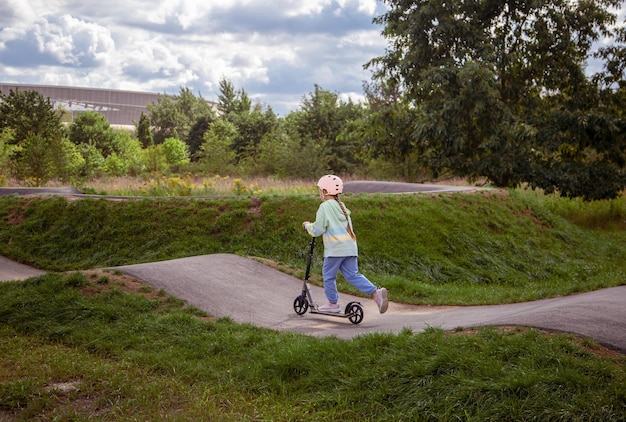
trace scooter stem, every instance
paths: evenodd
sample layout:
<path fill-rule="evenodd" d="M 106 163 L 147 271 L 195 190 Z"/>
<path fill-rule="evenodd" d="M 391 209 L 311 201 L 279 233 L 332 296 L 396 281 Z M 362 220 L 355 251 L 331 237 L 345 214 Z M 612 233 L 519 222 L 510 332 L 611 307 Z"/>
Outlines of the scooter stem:
<path fill-rule="evenodd" d="M 306 270 L 305 275 L 305 280 L 308 281 L 310 275 L 310 271 L 312 263 L 314 247 L 315 243 L 315 237 L 312 237 L 310 244 L 309 252 Z"/>

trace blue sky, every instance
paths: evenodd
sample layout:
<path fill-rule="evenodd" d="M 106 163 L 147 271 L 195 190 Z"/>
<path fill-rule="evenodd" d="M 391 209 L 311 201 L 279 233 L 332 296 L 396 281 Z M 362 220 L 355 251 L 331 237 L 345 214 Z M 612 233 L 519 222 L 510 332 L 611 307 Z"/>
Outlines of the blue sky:
<path fill-rule="evenodd" d="M 109 0 L 98 2 L 87 0 L 0 0 L 0 82 L 103 88 L 175 94 L 185 87 L 209 100 L 217 100 L 219 81 L 227 78 L 237 89 L 244 88 L 252 99 L 282 115 L 297 109 L 303 97 L 314 91 L 314 84 L 356 101 L 363 99 L 363 81 L 370 81 L 370 72 L 363 69 L 363 65 L 373 58 L 384 54 L 386 42 L 380 34 L 382 27 L 373 24 L 371 19 L 384 13 L 385 7 L 381 1 L 372 0 Z M 622 25 L 626 11 L 622 9 L 620 21 Z"/>
<path fill-rule="evenodd" d="M 1 0 L 0 5 L 0 82 L 6 82 L 119 89 L 175 94 L 185 87 L 209 100 L 217 100 L 219 81 L 226 77 L 237 89 L 242 88 L 256 101 L 282 115 L 296 109 L 304 96 L 314 91 L 314 84 L 357 101 L 363 98 L 362 82 L 370 79 L 370 72 L 363 69 L 365 62 L 384 53 L 385 41 L 380 34 L 382 28 L 372 23 L 374 17 L 384 13 L 384 4 L 375 0 L 154 0 L 109 0 L 102 2 L 82 0 Z"/>

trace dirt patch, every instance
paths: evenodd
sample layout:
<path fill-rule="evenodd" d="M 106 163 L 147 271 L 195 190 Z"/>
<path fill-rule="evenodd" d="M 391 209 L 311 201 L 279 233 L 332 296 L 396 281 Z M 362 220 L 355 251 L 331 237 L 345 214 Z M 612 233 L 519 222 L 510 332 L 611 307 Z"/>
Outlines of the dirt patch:
<path fill-rule="evenodd" d="M 547 229 L 551 228 L 536 216 L 531 208 L 526 208 L 516 214 L 517 218 L 522 219 L 528 219 L 532 221 L 535 225 L 541 228 Z"/>
<path fill-rule="evenodd" d="M 23 213 L 18 213 L 17 211 L 13 210 L 6 216 L 5 220 L 8 225 L 15 226 L 19 225 L 23 222 L 25 218 Z"/>
<path fill-rule="evenodd" d="M 252 198 L 251 199 L 251 203 L 249 207 L 248 206 L 248 210 L 251 214 L 260 215 L 261 215 L 261 200 L 258 198 L 254 197 Z"/>
<path fill-rule="evenodd" d="M 156 299 L 160 296 L 164 296 L 162 292 L 156 290 L 147 284 L 127 275 L 120 273 L 102 270 L 88 270 L 82 272 L 92 283 L 82 288 L 83 292 L 88 295 L 94 295 L 109 291 L 113 289 L 118 289 L 127 293 L 138 294 L 146 297 L 151 300 Z"/>
<path fill-rule="evenodd" d="M 572 334 L 571 334 L 573 342 L 586 351 L 593 354 L 598 357 L 611 360 L 616 364 L 623 367 L 626 366 L 626 361 L 623 354 L 615 350 L 603 346 Z M 548 336 L 555 336 L 563 333 L 531 327 L 519 326 L 495 326 L 491 328 L 501 333 L 516 333 L 521 334 L 526 333 L 531 330 L 539 331 Z M 470 327 L 459 329 L 447 331 L 448 335 L 457 335 L 474 336 L 483 328 L 477 327 Z"/>
<path fill-rule="evenodd" d="M 184 308 L 188 306 L 186 303 L 169 295 L 163 290 L 158 290 L 140 280 L 120 272 L 105 270 L 87 270 L 81 272 L 92 282 L 87 285 L 80 288 L 85 295 L 96 295 L 106 293 L 115 290 L 119 290 L 129 294 L 140 295 L 151 301 L 160 301 L 160 310 L 172 309 L 172 307 Z M 216 317 L 196 315 L 197 318 L 203 321 L 216 321 Z"/>

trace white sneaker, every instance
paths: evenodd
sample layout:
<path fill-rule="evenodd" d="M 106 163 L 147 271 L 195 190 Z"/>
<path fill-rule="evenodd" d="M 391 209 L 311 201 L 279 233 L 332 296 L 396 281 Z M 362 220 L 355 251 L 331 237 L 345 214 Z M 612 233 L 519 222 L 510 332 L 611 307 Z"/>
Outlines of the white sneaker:
<path fill-rule="evenodd" d="M 374 293 L 374 299 L 379 308 L 379 312 L 382 314 L 386 312 L 388 307 L 387 293 L 387 289 L 385 288 L 379 288 L 381 289 L 377 289 Z"/>
<path fill-rule="evenodd" d="M 340 311 L 340 306 L 337 304 L 327 303 L 329 304 L 323 305 L 318 307 L 318 311 L 322 312 L 339 313 Z"/>

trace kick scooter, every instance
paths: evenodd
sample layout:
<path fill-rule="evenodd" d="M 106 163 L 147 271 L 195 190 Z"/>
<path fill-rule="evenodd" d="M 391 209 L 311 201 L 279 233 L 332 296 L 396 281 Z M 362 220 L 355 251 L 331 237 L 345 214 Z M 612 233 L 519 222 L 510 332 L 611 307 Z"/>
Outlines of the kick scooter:
<path fill-rule="evenodd" d="M 307 265 L 305 275 L 303 282 L 302 294 L 296 298 L 293 305 L 295 312 L 299 315 L 303 315 L 308 310 L 314 314 L 319 314 L 343 318 L 347 318 L 354 324 L 358 324 L 363 320 L 364 314 L 362 305 L 358 302 L 350 302 L 347 304 L 343 313 L 337 313 L 320 311 L 313 298 L 309 283 L 310 270 L 311 266 L 315 241 L 314 236 L 310 243 Z"/>

